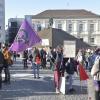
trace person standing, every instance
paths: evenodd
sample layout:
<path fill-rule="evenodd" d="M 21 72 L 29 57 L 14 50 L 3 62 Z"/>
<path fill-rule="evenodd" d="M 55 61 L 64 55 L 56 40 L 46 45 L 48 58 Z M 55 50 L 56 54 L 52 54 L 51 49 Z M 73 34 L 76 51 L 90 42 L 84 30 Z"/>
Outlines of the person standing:
<path fill-rule="evenodd" d="M 39 50 L 38 51 L 35 58 L 36 67 L 35 72 L 36 70 L 35 74 L 37 74 L 37 79 L 39 79 L 40 78 L 39 73 L 40 66 L 41 62 L 41 58 L 40 55 Z"/>
<path fill-rule="evenodd" d="M 6 83 L 10 83 L 10 75 L 9 66 L 9 62 L 11 59 L 11 54 L 8 50 L 8 46 L 6 44 L 5 47 L 3 49 L 4 61 L 4 66 L 3 64 L 4 68 L 5 78 L 4 82 Z"/>
<path fill-rule="evenodd" d="M 17 55 L 15 50 L 13 53 L 13 61 L 17 62 L 16 61 L 16 57 Z"/>
<path fill-rule="evenodd" d="M 32 66 L 34 77 L 34 78 L 39 78 L 39 74 L 40 62 L 39 64 L 40 58 L 40 54 L 38 48 L 35 47 L 33 51 L 33 55 Z M 37 77 L 36 76 L 37 74 Z"/>
<path fill-rule="evenodd" d="M 28 50 L 25 50 L 23 53 L 23 59 L 24 65 L 24 69 L 27 69 L 28 67 L 27 63 L 28 57 Z"/>
<path fill-rule="evenodd" d="M 4 56 L 1 49 L 1 42 L 0 44 L 0 90 L 2 87 L 2 73 L 4 61 Z"/>
<path fill-rule="evenodd" d="M 42 48 L 40 51 L 41 59 L 41 65 L 44 70 L 46 67 L 46 54 L 47 56 L 46 50 Z"/>
<path fill-rule="evenodd" d="M 66 66 L 66 71 L 68 75 L 67 78 L 68 76 L 69 85 L 68 92 L 71 93 L 75 91 L 73 87 L 73 78 L 74 72 L 77 72 L 77 68 L 78 62 L 73 58 L 69 58 L 65 66 Z"/>
<path fill-rule="evenodd" d="M 97 49 L 96 51 L 97 57 L 95 59 L 94 64 L 91 70 L 91 75 L 93 76 L 95 89 L 95 98 L 96 100 L 100 100 L 100 49 Z"/>

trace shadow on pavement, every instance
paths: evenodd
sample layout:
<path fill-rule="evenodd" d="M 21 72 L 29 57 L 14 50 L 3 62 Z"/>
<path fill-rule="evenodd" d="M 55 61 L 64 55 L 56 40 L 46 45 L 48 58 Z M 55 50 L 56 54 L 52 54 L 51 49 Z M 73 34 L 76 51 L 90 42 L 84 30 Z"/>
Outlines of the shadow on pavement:
<path fill-rule="evenodd" d="M 17 97 L 31 96 L 42 95 L 55 95 L 55 92 L 53 83 L 50 77 L 46 77 L 48 78 L 40 79 L 42 78 L 38 79 L 32 79 L 34 80 L 26 79 L 20 79 L 16 81 L 11 81 L 11 84 L 9 85 L 5 85 L 4 83 L 2 90 L 0 90 L 0 100 L 1 100 L 2 97 L 2 99 Z"/>
<path fill-rule="evenodd" d="M 10 98 L 26 97 L 35 96 L 41 96 L 39 95 L 44 96 L 48 95 L 46 96 L 52 95 L 50 96 L 56 95 L 55 92 L 55 90 L 53 82 L 53 78 L 49 77 L 43 77 L 45 78 L 35 79 L 26 79 L 22 78 L 24 79 L 19 79 L 11 81 L 11 84 L 9 85 L 3 85 L 3 89 L 1 90 L 0 91 L 0 100 L 15 100 Z M 81 92 L 81 87 L 79 86 L 74 86 L 75 91 L 76 89 L 75 93 L 67 93 L 67 90 L 68 86 L 66 83 L 66 95 L 74 95 L 72 94 L 76 95 L 79 94 L 77 95 L 82 94 L 87 94 L 87 90 L 86 87 L 83 87 Z"/>

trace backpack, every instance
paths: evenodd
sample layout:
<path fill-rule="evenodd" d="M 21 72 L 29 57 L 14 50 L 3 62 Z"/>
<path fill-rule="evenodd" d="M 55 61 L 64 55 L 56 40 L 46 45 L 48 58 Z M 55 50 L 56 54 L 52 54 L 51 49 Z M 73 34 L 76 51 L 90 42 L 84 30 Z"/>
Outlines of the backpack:
<path fill-rule="evenodd" d="M 0 68 L 3 67 L 4 61 L 4 56 L 2 52 L 0 50 Z"/>
<path fill-rule="evenodd" d="M 37 64 L 41 64 L 41 60 L 40 57 L 37 56 L 36 59 L 35 59 Z"/>
<path fill-rule="evenodd" d="M 8 60 L 9 59 L 11 55 L 9 51 L 8 50 L 4 50 L 3 53 L 5 61 L 6 60 Z"/>
<path fill-rule="evenodd" d="M 33 57 L 31 53 L 29 56 L 29 61 L 32 61 Z"/>
<path fill-rule="evenodd" d="M 77 72 L 77 64 L 74 60 L 70 62 L 69 62 L 66 67 L 66 72 L 69 74 L 74 74 L 74 72 Z"/>

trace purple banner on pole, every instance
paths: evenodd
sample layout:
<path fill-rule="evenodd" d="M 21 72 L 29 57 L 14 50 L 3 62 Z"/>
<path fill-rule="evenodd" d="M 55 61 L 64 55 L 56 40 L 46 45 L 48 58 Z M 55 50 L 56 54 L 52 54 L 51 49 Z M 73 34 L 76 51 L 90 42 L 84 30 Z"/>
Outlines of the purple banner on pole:
<path fill-rule="evenodd" d="M 17 34 L 13 43 L 9 49 L 10 51 L 14 51 L 19 52 L 26 50 L 26 49 L 31 47 L 37 44 L 38 43 L 42 42 L 41 41 L 40 37 L 38 35 L 32 28 L 27 21 L 28 20 L 24 20 Z"/>

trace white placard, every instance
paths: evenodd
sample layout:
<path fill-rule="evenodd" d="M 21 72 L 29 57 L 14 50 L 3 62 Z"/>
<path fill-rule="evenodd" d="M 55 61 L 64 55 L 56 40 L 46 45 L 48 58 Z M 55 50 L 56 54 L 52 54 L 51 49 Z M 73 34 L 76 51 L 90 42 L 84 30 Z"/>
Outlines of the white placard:
<path fill-rule="evenodd" d="M 65 94 L 65 88 L 66 90 L 65 85 L 65 77 L 61 77 L 60 80 L 60 92 L 63 94 Z"/>
<path fill-rule="evenodd" d="M 49 46 L 49 39 L 42 39 L 42 46 Z"/>
<path fill-rule="evenodd" d="M 64 41 L 64 45 L 63 52 L 64 57 L 70 58 L 68 57 L 72 58 L 70 57 L 75 57 L 76 51 L 76 42 L 74 41 Z"/>

